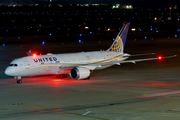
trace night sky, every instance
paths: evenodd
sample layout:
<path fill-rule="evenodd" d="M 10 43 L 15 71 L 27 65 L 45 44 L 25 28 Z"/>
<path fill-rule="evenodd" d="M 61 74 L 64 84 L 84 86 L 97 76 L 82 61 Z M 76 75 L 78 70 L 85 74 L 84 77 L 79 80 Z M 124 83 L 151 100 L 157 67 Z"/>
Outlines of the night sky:
<path fill-rule="evenodd" d="M 82 4 L 93 4 L 97 3 L 98 4 L 102 3 L 109 4 L 115 4 L 119 3 L 126 4 L 131 4 L 135 7 L 145 7 L 152 8 L 157 7 L 155 8 L 167 7 L 172 6 L 173 8 L 176 4 L 179 8 L 180 4 L 180 1 L 178 0 L 53 0 L 51 1 L 56 1 L 56 3 L 63 4 L 79 4 L 77 3 Z M 33 4 L 37 3 L 42 4 L 50 3 L 48 2 L 42 2 L 43 0 L 4 0 L 0 0 L 0 3 L 4 5 L 5 3 L 6 5 L 13 4 L 17 4 L 15 5 L 21 4 L 19 5 L 25 4 L 29 4 L 29 3 Z M 43 1 L 48 1 L 50 0 L 45 0 Z"/>

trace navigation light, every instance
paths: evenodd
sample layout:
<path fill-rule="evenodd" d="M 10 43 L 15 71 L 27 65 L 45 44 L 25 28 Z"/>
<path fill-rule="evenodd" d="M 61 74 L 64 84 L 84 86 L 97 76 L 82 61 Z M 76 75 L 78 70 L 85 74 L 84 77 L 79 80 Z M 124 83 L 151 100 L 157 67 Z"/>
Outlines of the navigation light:
<path fill-rule="evenodd" d="M 161 60 L 163 58 L 160 56 L 159 55 L 158 60 Z"/>

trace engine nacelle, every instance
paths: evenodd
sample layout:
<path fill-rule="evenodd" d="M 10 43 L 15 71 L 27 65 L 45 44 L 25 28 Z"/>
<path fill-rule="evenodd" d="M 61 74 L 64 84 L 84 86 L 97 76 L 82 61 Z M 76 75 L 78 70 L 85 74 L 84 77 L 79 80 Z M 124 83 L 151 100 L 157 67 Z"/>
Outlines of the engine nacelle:
<path fill-rule="evenodd" d="M 80 67 L 75 67 L 70 70 L 70 75 L 72 79 L 84 79 L 88 78 L 90 74 L 90 70 L 86 68 Z"/>

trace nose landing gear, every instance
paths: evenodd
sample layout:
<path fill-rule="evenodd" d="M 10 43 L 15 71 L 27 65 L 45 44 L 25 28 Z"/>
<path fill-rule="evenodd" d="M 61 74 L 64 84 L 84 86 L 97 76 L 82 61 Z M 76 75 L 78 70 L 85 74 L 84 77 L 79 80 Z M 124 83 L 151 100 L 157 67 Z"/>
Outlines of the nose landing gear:
<path fill-rule="evenodd" d="M 18 77 L 14 77 L 16 80 L 17 78 L 17 83 L 20 84 L 22 83 L 21 78 L 19 75 Z"/>
<path fill-rule="evenodd" d="M 22 81 L 21 80 L 17 80 L 17 83 L 20 84 L 21 84 Z"/>

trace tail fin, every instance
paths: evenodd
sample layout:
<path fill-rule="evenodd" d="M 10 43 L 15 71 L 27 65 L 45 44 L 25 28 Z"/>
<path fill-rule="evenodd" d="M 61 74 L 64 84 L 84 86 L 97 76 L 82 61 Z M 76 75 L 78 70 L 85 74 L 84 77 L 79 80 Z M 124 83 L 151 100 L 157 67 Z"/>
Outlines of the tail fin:
<path fill-rule="evenodd" d="M 125 44 L 128 32 L 129 26 L 130 26 L 130 22 L 126 23 L 125 23 L 123 27 L 121 29 L 115 40 L 111 46 L 107 51 L 122 52 L 124 51 Z"/>

